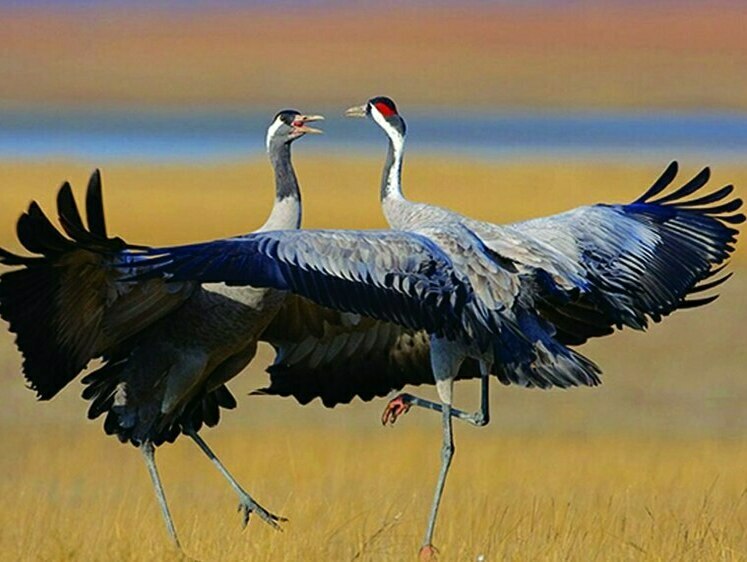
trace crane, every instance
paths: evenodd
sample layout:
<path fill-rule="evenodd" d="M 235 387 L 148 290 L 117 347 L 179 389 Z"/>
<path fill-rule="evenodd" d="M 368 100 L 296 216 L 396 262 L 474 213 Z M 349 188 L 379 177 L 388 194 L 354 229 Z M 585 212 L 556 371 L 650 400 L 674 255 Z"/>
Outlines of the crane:
<path fill-rule="evenodd" d="M 57 197 L 59 220 L 65 234 L 56 229 L 35 201 L 17 222 L 18 241 L 34 256 L 18 256 L 0 248 L 0 263 L 15 268 L 0 275 L 0 314 L 9 324 L 24 357 L 23 370 L 28 383 L 41 400 L 51 400 L 95 358 L 103 358 L 103 365 L 84 377 L 83 397 L 91 402 L 87 417 L 94 419 L 105 414 L 104 431 L 138 447 L 143 454 L 169 534 L 176 546 L 180 545 L 155 462 L 155 448 L 184 434 L 190 437 L 217 468 L 238 495 L 244 528 L 253 512 L 274 528 L 284 519 L 268 511 L 246 493 L 198 433 L 203 425 L 213 427 L 219 422 L 221 409 L 234 409 L 237 403 L 225 384 L 250 363 L 256 353 L 258 338 L 281 306 L 285 295 L 272 289 L 236 288 L 218 284 L 201 286 L 191 282 L 167 284 L 159 280 L 127 283 L 120 282 L 121 272 L 111 267 L 113 257 L 127 245 L 122 239 L 108 236 L 104 216 L 100 173 L 97 169 L 90 178 L 86 199 L 87 227 L 84 223 L 68 182 L 62 184 Z M 266 147 L 275 174 L 275 201 L 268 219 L 257 232 L 279 229 L 298 229 L 301 222 L 301 201 L 299 187 L 291 159 L 291 143 L 307 134 L 322 132 L 307 124 L 324 118 L 284 109 L 273 118 L 266 135 Z"/>
<path fill-rule="evenodd" d="M 537 300 L 533 303 L 545 320 L 552 324 L 556 341 L 571 346 L 583 344 L 591 337 L 604 336 L 625 325 L 638 329 L 646 328 L 648 317 L 657 322 L 677 308 L 690 308 L 707 304 L 716 299 L 718 295 L 702 298 L 684 298 L 687 294 L 699 292 L 715 287 L 727 280 L 732 274 L 704 283 L 694 283 L 685 276 L 679 279 L 665 279 L 666 272 L 680 276 L 688 268 L 689 255 L 695 248 L 686 238 L 715 236 L 713 230 L 700 223 L 703 215 L 716 216 L 722 226 L 744 222 L 744 214 L 733 214 L 743 205 L 740 199 L 724 200 L 734 191 L 731 185 L 695 199 L 682 200 L 704 187 L 710 177 L 710 169 L 706 168 L 679 189 L 654 200 L 675 178 L 679 166 L 674 161 L 647 192 L 630 205 L 621 208 L 602 205 L 578 208 L 563 214 L 509 225 L 497 225 L 467 217 L 448 209 L 408 200 L 403 193 L 401 175 L 407 126 L 391 97 L 380 96 L 345 111 L 348 117 L 369 117 L 386 135 L 389 142 L 380 188 L 382 210 L 391 228 L 413 232 L 442 225 L 461 225 L 474 233 L 488 252 L 512 263 L 541 269 L 555 289 L 587 292 L 571 306 L 566 304 L 556 310 Z M 479 412 L 468 414 L 452 409 L 451 415 L 477 426 L 489 424 L 489 375 L 496 365 L 482 362 L 480 366 L 481 384 L 481 406 Z M 413 405 L 443 412 L 440 404 L 405 393 L 390 401 L 382 417 L 382 423 L 393 423 Z M 520 377 L 499 368 L 495 373 L 502 383 L 526 386 L 565 386 L 566 382 L 534 380 Z M 432 537 L 443 481 L 440 477 L 423 546 L 426 556 L 432 552 Z M 641 237 L 639 224 L 626 223 L 620 215 L 620 210 L 642 223 L 662 223 L 667 227 L 653 230 L 659 239 Z M 447 390 L 438 389 L 441 400 L 448 404 L 452 393 L 450 381 Z M 703 281 L 718 273 L 722 268 L 715 267 L 703 275 Z M 593 375 L 581 384 L 598 384 Z M 690 224 L 673 224 L 686 217 Z M 727 227 L 724 232 L 733 235 L 737 232 Z M 453 451 L 445 437 L 444 448 Z M 444 464 L 448 469 L 449 455 L 445 455 Z M 639 255 L 625 256 L 631 251 Z"/>
<path fill-rule="evenodd" d="M 441 465 L 420 555 L 424 560 L 435 557 L 433 538 L 440 501 L 454 452 L 452 416 L 480 426 L 489 422 L 488 398 L 489 376 L 493 373 L 502 383 L 541 388 L 599 385 L 600 368 L 572 348 L 624 325 L 641 330 L 650 320 L 657 321 L 674 310 L 707 304 L 716 298 L 691 296 L 717 286 L 729 277 L 716 277 L 734 248 L 737 232 L 733 225 L 743 222 L 740 199 L 729 199 L 733 186 L 700 195 L 710 175 L 707 169 L 677 189 L 662 194 L 676 177 L 677 165 L 673 162 L 643 195 L 630 204 L 604 204 L 582 207 L 554 216 L 503 226 L 480 222 L 446 209 L 405 200 L 400 181 L 406 126 L 391 99 L 379 97 L 347 112 L 352 116 L 370 116 L 390 137 L 381 187 L 382 207 L 393 229 L 386 231 L 315 230 L 266 232 L 197 244 L 167 248 L 133 249 L 120 255 L 121 265 L 133 279 L 166 278 L 172 281 L 225 282 L 286 290 L 342 313 L 332 340 L 356 323 L 353 314 L 372 318 L 350 337 L 358 340 L 383 328 L 376 321 L 403 327 L 380 351 L 407 337 L 417 342 L 417 364 L 421 364 L 425 346 L 440 404 L 407 395 L 395 400 L 384 414 L 385 423 L 415 404 L 441 412 L 442 430 Z M 453 381 L 460 376 L 474 376 L 475 366 L 481 381 L 481 411 L 469 413 L 453 408 Z M 296 359 L 287 356 L 273 365 L 280 385 L 263 392 L 294 395 L 302 401 L 325 393 L 302 383 L 305 393 L 293 391 L 294 380 L 278 375 Z M 377 394 L 385 385 L 401 386 L 402 377 L 329 395 L 331 402 L 349 400 L 351 396 Z M 321 348 L 322 363 L 340 347 L 340 339 Z M 321 360 L 300 352 L 303 360 L 318 365 Z M 415 381 L 425 382 L 419 369 Z M 301 337 L 300 348 L 311 348 Z"/>

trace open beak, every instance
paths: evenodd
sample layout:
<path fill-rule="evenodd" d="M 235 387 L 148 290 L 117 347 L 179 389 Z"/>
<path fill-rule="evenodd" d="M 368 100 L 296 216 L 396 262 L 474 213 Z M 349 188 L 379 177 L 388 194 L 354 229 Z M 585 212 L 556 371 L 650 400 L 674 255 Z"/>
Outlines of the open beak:
<path fill-rule="evenodd" d="M 356 106 L 348 108 L 345 112 L 344 115 L 347 117 L 361 118 L 365 118 L 367 115 L 366 109 L 366 105 L 359 105 L 361 106 Z"/>
<path fill-rule="evenodd" d="M 302 115 L 297 117 L 293 123 L 293 127 L 295 131 L 300 133 L 315 134 L 321 134 L 324 132 L 322 130 L 307 126 L 306 123 L 324 120 L 325 118 L 321 115 Z"/>

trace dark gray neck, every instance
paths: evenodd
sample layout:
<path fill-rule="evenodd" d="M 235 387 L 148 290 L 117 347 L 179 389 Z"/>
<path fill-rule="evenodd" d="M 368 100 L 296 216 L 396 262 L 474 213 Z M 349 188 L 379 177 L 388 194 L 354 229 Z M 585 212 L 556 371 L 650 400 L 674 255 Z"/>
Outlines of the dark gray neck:
<path fill-rule="evenodd" d="M 301 198 L 298 181 L 292 164 L 290 143 L 277 142 L 270 145 L 269 150 L 270 159 L 274 170 L 276 194 L 275 199 L 271 213 L 267 220 L 260 230 L 283 230 L 300 228 L 302 215 Z"/>
<path fill-rule="evenodd" d="M 288 197 L 292 197 L 300 200 L 300 192 L 297 178 L 291 160 L 291 150 L 290 143 L 276 143 L 271 146 L 270 151 L 270 158 L 274 171 L 275 176 L 276 200 L 282 200 Z"/>

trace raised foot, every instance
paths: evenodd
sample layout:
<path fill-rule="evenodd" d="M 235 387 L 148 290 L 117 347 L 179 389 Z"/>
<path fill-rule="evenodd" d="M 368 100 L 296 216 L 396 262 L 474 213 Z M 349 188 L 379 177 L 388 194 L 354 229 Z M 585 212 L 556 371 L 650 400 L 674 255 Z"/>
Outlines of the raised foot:
<path fill-rule="evenodd" d="M 405 394 L 400 394 L 389 402 L 385 408 L 383 413 L 381 419 L 383 425 L 394 424 L 398 418 L 400 416 L 408 412 L 411 407 L 410 395 Z"/>
<path fill-rule="evenodd" d="M 242 528 L 246 528 L 249 522 L 250 517 L 252 513 L 256 513 L 260 518 L 276 530 L 281 531 L 283 530 L 279 523 L 288 521 L 288 519 L 274 514 L 268 511 L 247 495 L 241 497 L 238 510 L 242 515 Z"/>
<path fill-rule="evenodd" d="M 438 558 L 438 550 L 432 545 L 426 545 L 420 548 L 419 555 L 419 562 L 436 562 Z"/>
<path fill-rule="evenodd" d="M 472 414 L 467 420 L 472 424 L 478 427 L 484 427 L 489 423 L 489 419 L 480 412 L 476 413 L 477 414 Z"/>

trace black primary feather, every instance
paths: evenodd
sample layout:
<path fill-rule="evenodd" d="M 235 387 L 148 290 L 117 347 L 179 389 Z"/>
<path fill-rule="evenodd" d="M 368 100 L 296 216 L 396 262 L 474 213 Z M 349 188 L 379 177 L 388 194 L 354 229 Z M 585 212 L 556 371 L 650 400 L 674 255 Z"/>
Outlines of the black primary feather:
<path fill-rule="evenodd" d="M 677 174 L 678 170 L 678 162 L 672 161 L 661 175 L 642 196 L 637 199 L 634 203 L 639 203 L 647 201 L 650 198 L 658 194 L 666 188 L 673 181 Z"/>
<path fill-rule="evenodd" d="M 90 177 L 86 194 L 86 213 L 90 232 L 99 238 L 107 238 L 107 232 L 104 211 L 100 170 L 96 168 Z"/>

